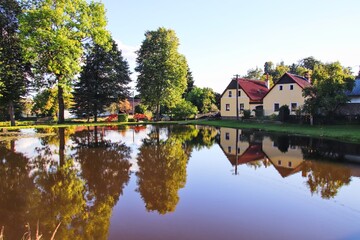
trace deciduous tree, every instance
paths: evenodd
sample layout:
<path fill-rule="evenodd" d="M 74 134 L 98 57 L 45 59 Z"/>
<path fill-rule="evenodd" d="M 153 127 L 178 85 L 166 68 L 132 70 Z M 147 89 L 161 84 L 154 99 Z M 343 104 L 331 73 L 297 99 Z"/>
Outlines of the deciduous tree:
<path fill-rule="evenodd" d="M 187 84 L 187 65 L 185 57 L 178 52 L 179 40 L 176 35 L 174 30 L 160 28 L 155 31 L 147 31 L 145 34 L 145 40 L 143 41 L 138 53 L 136 70 L 139 74 L 136 87 L 140 94 L 142 101 L 151 107 L 156 109 L 156 119 L 159 119 L 160 109 L 160 105 L 171 107 L 175 105 L 181 99 Z"/>
<path fill-rule="evenodd" d="M 81 60 L 84 50 L 85 43 L 91 41 L 102 46 L 108 45 L 109 39 L 109 32 L 105 29 L 106 23 L 104 4 L 96 2 L 87 3 L 87 0 L 78 0 L 74 1 L 68 0 L 55 1 L 39 0 L 37 1 L 30 1 L 26 9 L 20 17 L 20 26 L 23 45 L 27 51 L 27 59 L 31 60 L 34 68 L 38 73 L 45 77 L 40 80 L 47 79 L 49 84 L 57 83 L 58 88 L 59 122 L 64 122 L 64 105 L 63 92 L 64 86 L 68 85 L 75 75 L 79 73 Z M 29 1 L 23 0 L 24 3 Z"/>

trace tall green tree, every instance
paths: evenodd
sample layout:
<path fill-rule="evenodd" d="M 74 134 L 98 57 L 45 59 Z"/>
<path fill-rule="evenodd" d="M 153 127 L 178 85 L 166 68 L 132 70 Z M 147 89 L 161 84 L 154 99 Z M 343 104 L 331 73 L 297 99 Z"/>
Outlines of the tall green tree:
<path fill-rule="evenodd" d="M 27 71 L 28 67 L 26 66 L 21 47 L 18 28 L 18 17 L 21 12 L 21 8 L 16 0 L 1 0 L 0 3 L 0 74 L 0 105 L 6 109 L 8 113 L 11 122 L 11 126 L 15 126 L 15 108 L 19 108 L 21 99 L 26 93 L 26 88 L 28 83 L 27 78 Z"/>
<path fill-rule="evenodd" d="M 156 119 L 159 120 L 160 110 L 160 105 L 163 105 L 167 107 L 172 107 L 180 100 L 187 86 L 187 65 L 185 57 L 178 52 L 179 40 L 176 35 L 174 30 L 170 30 L 165 28 L 160 28 L 155 31 L 147 31 L 145 34 L 145 38 L 138 52 L 137 62 L 137 66 L 135 69 L 139 74 L 136 87 L 139 92 L 143 102 L 156 110 Z"/>
<path fill-rule="evenodd" d="M 98 114 L 106 111 L 106 107 L 112 103 L 124 99 L 129 93 L 127 84 L 131 81 L 129 67 L 127 61 L 123 59 L 122 54 L 114 40 L 111 40 L 112 44 L 112 49 L 108 51 L 100 45 L 95 44 L 86 57 L 86 64 L 83 68 L 79 81 L 74 85 L 74 106 L 72 110 L 76 115 L 80 116 L 85 115 L 89 116 L 91 113 L 94 117 L 96 123 Z"/>
<path fill-rule="evenodd" d="M 52 1 L 44 0 L 30 1 L 30 2 L 19 18 L 22 42 L 27 51 L 27 59 L 31 60 L 34 68 L 40 74 L 45 77 L 40 79 L 42 83 L 45 78 L 49 84 L 57 83 L 58 91 L 59 116 L 58 121 L 60 123 L 64 122 L 64 107 L 63 90 L 65 85 L 68 85 L 75 75 L 78 74 L 81 68 L 81 60 L 86 42 L 92 41 L 102 46 L 108 45 L 110 35 L 106 29 L 106 23 L 104 4 L 93 1 L 89 3 L 85 0 L 75 0 L 77 1 L 65 0 Z M 21 2 L 29 2 L 25 0 Z"/>
<path fill-rule="evenodd" d="M 257 79 L 257 80 L 261 78 L 262 77 L 264 73 L 262 69 L 257 67 L 253 69 L 250 69 L 248 70 L 246 76 L 245 74 L 244 78 L 251 79 Z"/>
<path fill-rule="evenodd" d="M 306 97 L 304 107 L 304 111 L 312 116 L 316 114 L 320 114 L 331 118 L 333 116 L 336 109 L 339 105 L 348 102 L 349 100 L 345 92 L 352 89 L 354 84 L 354 78 L 351 74 L 350 69 L 344 67 L 338 62 L 332 62 L 334 63 L 320 64 L 316 64 L 312 76 L 312 80 L 313 86 L 308 88 L 304 89 L 303 96 Z"/>
<path fill-rule="evenodd" d="M 187 82 L 187 87 L 183 95 L 183 97 L 188 93 L 195 87 L 194 82 L 194 81 L 191 70 L 190 69 L 188 65 L 187 70 L 187 76 L 186 74 Z"/>

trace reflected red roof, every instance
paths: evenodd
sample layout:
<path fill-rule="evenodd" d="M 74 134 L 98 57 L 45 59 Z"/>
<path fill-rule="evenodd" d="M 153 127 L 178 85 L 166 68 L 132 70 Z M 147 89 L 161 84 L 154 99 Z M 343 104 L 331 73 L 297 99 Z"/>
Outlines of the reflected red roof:
<path fill-rule="evenodd" d="M 262 145 L 260 144 L 251 144 L 245 151 L 242 155 L 238 156 L 238 160 L 236 162 L 236 155 L 228 155 L 227 153 L 227 156 L 229 160 L 233 166 L 243 164 L 254 161 L 256 161 L 264 159 L 265 155 L 263 151 L 262 150 Z"/>
<path fill-rule="evenodd" d="M 250 99 L 250 102 L 261 102 L 263 98 L 269 90 L 267 87 L 265 82 L 263 81 L 257 80 L 253 80 L 242 78 L 238 79 L 238 81 L 240 87 L 247 95 Z"/>

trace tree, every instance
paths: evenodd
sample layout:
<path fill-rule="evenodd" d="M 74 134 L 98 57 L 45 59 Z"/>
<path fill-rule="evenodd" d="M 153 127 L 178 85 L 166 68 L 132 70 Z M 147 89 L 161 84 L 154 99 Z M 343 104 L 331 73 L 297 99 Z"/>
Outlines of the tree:
<path fill-rule="evenodd" d="M 179 41 L 174 30 L 169 30 L 164 28 L 160 28 L 155 31 L 147 31 L 145 34 L 145 40 L 143 41 L 139 51 L 137 52 L 138 56 L 136 61 L 137 65 L 135 69 L 139 74 L 136 87 L 141 97 L 145 104 L 154 109 L 156 109 L 156 119 L 159 120 L 160 110 L 160 105 L 163 105 L 167 107 L 172 107 L 180 100 L 186 88 L 187 80 L 187 65 L 185 57 L 178 52 Z"/>
<path fill-rule="evenodd" d="M 21 9 L 17 1 L 13 0 L 4 0 L 0 2 L 0 81 L 0 105 L 6 108 L 11 122 L 11 126 L 15 126 L 15 108 L 19 108 L 21 97 L 25 96 L 28 83 L 27 77 L 28 67 L 24 59 L 20 43 L 20 40 L 18 32 L 18 17 L 21 12 Z"/>
<path fill-rule="evenodd" d="M 192 91 L 187 94 L 186 99 L 187 100 L 197 107 L 198 111 L 202 113 L 207 113 L 211 111 L 213 106 L 216 102 L 216 97 L 214 91 L 210 88 L 200 88 L 195 86 L 192 90 Z"/>
<path fill-rule="evenodd" d="M 186 94 L 190 92 L 191 92 L 191 91 L 194 87 L 194 80 L 192 75 L 192 71 L 191 73 L 190 69 L 188 65 L 187 70 L 187 76 L 186 74 L 187 82 L 187 88 L 184 93 L 183 96 L 184 98 Z"/>
<path fill-rule="evenodd" d="M 258 80 L 262 77 L 264 73 L 262 69 L 257 67 L 254 69 L 250 69 L 247 71 L 247 75 L 244 76 L 244 78 L 250 79 L 254 79 Z"/>
<path fill-rule="evenodd" d="M 75 103 L 72 110 L 77 116 L 90 115 L 90 114 L 94 116 L 94 120 L 96 123 L 98 114 L 104 112 L 106 107 L 113 103 L 125 98 L 128 94 L 128 89 L 127 84 L 131 81 L 129 76 L 130 74 L 129 67 L 127 61 L 123 59 L 121 51 L 117 49 L 117 45 L 114 40 L 111 40 L 112 44 L 112 49 L 108 51 L 100 45 L 95 44 L 86 56 L 86 64 L 83 68 L 79 80 L 74 87 L 74 101 Z"/>
<path fill-rule="evenodd" d="M 335 63 L 319 64 L 315 65 L 312 77 L 313 86 L 304 90 L 302 95 L 306 98 L 304 106 L 305 112 L 311 115 L 320 114 L 332 118 L 334 114 L 337 107 L 341 104 L 348 102 L 348 98 L 346 94 L 346 90 L 352 90 L 354 82 L 354 78 L 351 74 L 350 69 L 344 67 L 338 62 L 333 62 Z"/>
<path fill-rule="evenodd" d="M 187 101 L 184 99 L 183 99 L 178 103 L 176 104 L 174 108 L 173 107 L 171 111 L 173 114 L 175 119 L 186 119 L 191 117 L 198 113 L 196 106 L 194 106 L 191 102 Z"/>
<path fill-rule="evenodd" d="M 69 85 L 74 76 L 79 73 L 81 60 L 84 51 L 85 43 L 91 40 L 97 44 L 104 46 L 108 45 L 109 39 L 109 34 L 106 29 L 105 9 L 103 4 L 94 2 L 89 3 L 85 0 L 71 1 L 72 0 L 54 1 L 39 0 L 30 2 L 27 7 L 19 17 L 22 42 L 27 51 L 26 55 L 33 65 L 36 72 L 42 76 L 39 80 L 39 84 L 43 85 L 44 83 L 51 84 L 57 83 L 58 89 L 59 123 L 64 122 L 64 105 L 63 92 L 64 86 Z M 48 80 L 47 83 L 44 79 Z"/>

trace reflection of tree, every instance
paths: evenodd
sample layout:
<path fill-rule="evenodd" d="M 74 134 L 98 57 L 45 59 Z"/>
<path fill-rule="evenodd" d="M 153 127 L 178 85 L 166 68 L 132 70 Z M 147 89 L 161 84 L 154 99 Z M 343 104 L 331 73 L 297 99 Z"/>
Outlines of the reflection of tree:
<path fill-rule="evenodd" d="M 204 147 L 209 148 L 215 144 L 216 142 L 216 137 L 218 133 L 216 129 L 212 127 L 198 127 L 198 133 L 189 141 L 189 145 L 199 150 L 200 149 Z"/>
<path fill-rule="evenodd" d="M 289 143 L 290 140 L 288 136 L 284 135 L 279 135 L 281 136 L 278 136 L 277 140 L 277 144 L 278 148 L 282 153 L 286 153 L 288 150 L 290 144 Z"/>
<path fill-rule="evenodd" d="M 28 209 L 32 204 L 32 200 L 35 196 L 35 186 L 31 177 L 29 177 L 30 173 L 30 169 L 27 164 L 29 160 L 22 154 L 11 151 L 0 145 L 0 199 L 0 227 L 4 225 L 6 239 L 21 239 L 24 230 L 23 226 L 29 220 Z"/>
<path fill-rule="evenodd" d="M 327 199 L 332 198 L 336 196 L 338 191 L 341 187 L 350 183 L 351 179 L 351 171 L 348 167 L 337 164 L 333 164 L 324 162 L 312 161 L 307 161 L 303 170 L 303 175 L 307 177 L 307 185 L 310 189 L 311 193 L 320 193 L 321 197 Z"/>
<path fill-rule="evenodd" d="M 97 126 L 92 130 L 87 130 L 79 132 L 73 135 L 72 138 L 75 143 L 76 152 L 74 156 L 82 166 L 82 175 L 86 183 L 86 196 L 88 203 L 86 210 L 87 214 L 86 223 L 84 226 L 86 230 L 83 234 L 85 239 L 107 239 L 107 235 L 109 227 L 112 208 L 117 202 L 122 192 L 124 187 L 128 182 L 130 178 L 130 164 L 128 160 L 130 159 L 130 148 L 123 143 L 113 143 L 108 140 L 104 140 L 103 132 L 98 132 Z"/>
<path fill-rule="evenodd" d="M 183 143 L 177 138 L 169 138 L 165 141 L 159 139 L 159 129 L 157 126 L 153 132 L 149 134 L 149 139 L 144 139 L 138 155 L 138 164 L 140 169 L 137 174 L 138 178 L 138 189 L 145 203 L 146 209 L 149 211 L 156 211 L 162 214 L 169 212 L 173 212 L 179 200 L 178 191 L 181 188 L 185 187 L 186 177 L 186 164 L 188 160 L 188 156 L 183 149 Z"/>

